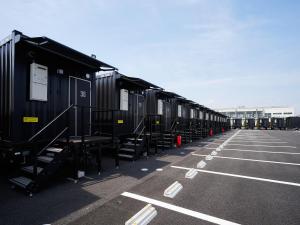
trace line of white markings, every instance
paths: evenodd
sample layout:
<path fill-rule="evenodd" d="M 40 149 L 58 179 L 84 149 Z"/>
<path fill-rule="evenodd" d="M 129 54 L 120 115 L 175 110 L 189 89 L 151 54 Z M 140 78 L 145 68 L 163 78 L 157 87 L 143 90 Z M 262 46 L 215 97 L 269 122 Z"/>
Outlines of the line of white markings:
<path fill-rule="evenodd" d="M 214 171 L 206 170 L 197 169 L 197 171 L 205 173 L 213 174 L 218 175 L 234 177 L 246 179 L 261 181 L 266 182 L 274 183 L 278 184 L 282 184 L 291 186 L 295 186 L 300 187 L 300 185 L 299 183 L 289 182 L 277 180 L 263 178 L 257 177 L 248 176 L 235 174 L 219 172 Z M 171 166 L 171 168 L 175 168 L 185 170 L 189 170 L 194 168 L 190 168 L 178 166 Z"/>
<path fill-rule="evenodd" d="M 279 139 L 264 139 L 266 138 L 262 139 L 257 139 L 259 138 L 253 139 L 240 138 L 236 138 L 233 140 L 240 141 L 282 141 Z"/>
<path fill-rule="evenodd" d="M 233 140 L 229 142 L 232 143 L 241 143 L 245 142 L 256 143 L 273 143 L 271 144 L 276 143 L 276 144 L 283 143 L 289 143 L 287 142 L 280 142 L 274 141 L 276 142 L 264 141 L 256 141 L 252 140 L 250 141 L 242 140 L 244 141 L 238 140 Z"/>
<path fill-rule="evenodd" d="M 276 146 L 262 145 L 254 145 L 242 144 L 228 143 L 228 145 L 232 145 L 247 146 L 257 146 L 262 147 L 277 148 L 296 148 L 298 147 L 292 146 Z"/>
<path fill-rule="evenodd" d="M 300 155 L 300 153 L 286 152 L 268 151 L 254 150 L 238 149 L 229 149 L 231 148 L 224 149 L 223 147 L 222 151 L 233 151 L 248 152 L 258 152 L 262 153 L 277 154 L 287 154 L 296 155 Z M 210 149 L 214 149 L 214 150 L 217 148 L 203 147 L 201 148 Z"/>
<path fill-rule="evenodd" d="M 136 194 L 128 192 L 124 192 L 120 195 L 137 200 L 154 205 L 179 213 L 189 216 L 199 219 L 203 220 L 216 224 L 233 225 L 237 225 L 237 223 L 222 219 L 212 216 L 202 213 L 188 209 L 171 204 L 154 199 L 146 197 Z"/>
<path fill-rule="evenodd" d="M 296 163 L 283 162 L 279 161 L 272 161 L 264 160 L 260 160 L 245 158 L 230 157 L 220 156 L 213 156 L 214 158 L 229 159 L 238 160 L 249 161 L 258 162 L 269 163 L 278 164 L 289 165 L 300 166 L 300 164 Z M 208 156 L 207 155 L 192 153 L 192 155 L 197 156 L 204 157 Z"/>

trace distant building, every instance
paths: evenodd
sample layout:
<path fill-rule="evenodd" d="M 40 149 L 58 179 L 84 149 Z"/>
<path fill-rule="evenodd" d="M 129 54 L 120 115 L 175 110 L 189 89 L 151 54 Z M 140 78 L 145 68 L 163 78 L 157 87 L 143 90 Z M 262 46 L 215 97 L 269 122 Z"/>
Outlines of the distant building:
<path fill-rule="evenodd" d="M 270 118 L 274 117 L 283 118 L 294 116 L 294 108 L 292 107 L 248 107 L 250 108 L 244 107 L 238 107 L 236 108 L 229 108 L 219 109 L 215 110 L 231 118 L 236 119 L 241 118 L 239 119 L 258 118 Z"/>

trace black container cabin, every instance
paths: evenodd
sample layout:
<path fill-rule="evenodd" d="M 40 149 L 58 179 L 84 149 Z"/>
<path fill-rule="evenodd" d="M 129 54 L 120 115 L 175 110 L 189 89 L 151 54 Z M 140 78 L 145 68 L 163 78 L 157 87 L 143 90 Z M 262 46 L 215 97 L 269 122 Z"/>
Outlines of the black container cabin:
<path fill-rule="evenodd" d="M 205 115 L 205 107 L 202 105 L 195 103 L 194 115 L 195 127 L 194 131 L 195 130 L 193 135 L 193 139 L 199 139 L 205 137 L 204 133 Z"/>
<path fill-rule="evenodd" d="M 227 122 L 227 117 L 221 113 L 219 113 L 219 117 L 220 123 L 219 121 L 220 125 L 220 132 L 222 132 L 227 131 L 227 127 L 226 120 Z"/>
<path fill-rule="evenodd" d="M 210 123 L 210 111 L 212 111 L 208 108 L 203 106 L 202 108 L 203 116 L 203 133 L 202 137 L 207 137 L 209 135 L 210 127 L 211 126 Z"/>
<path fill-rule="evenodd" d="M 27 188 L 33 184 L 33 177 L 38 178 L 42 174 L 50 173 L 47 169 L 55 171 L 62 160 L 61 156 L 66 154 L 64 143 L 57 147 L 57 141 L 65 136 L 69 145 L 71 138 L 80 136 L 80 142 L 86 136 L 91 136 L 93 132 L 91 128 L 91 112 L 95 104 L 95 72 L 105 69 L 113 70 L 115 68 L 92 57 L 86 55 L 46 37 L 28 37 L 17 31 L 13 31 L 11 35 L 0 42 L 0 154 L 2 165 L 15 167 L 26 158 L 22 171 L 28 173 L 31 178 L 25 177 L 19 179 L 17 185 Z M 52 158 L 47 155 L 52 150 Z M 43 168 L 41 174 L 37 168 Z M 35 161 L 34 166 L 30 164 Z"/>
<path fill-rule="evenodd" d="M 241 129 L 242 127 L 242 119 L 238 118 L 234 118 L 233 121 L 233 129 Z"/>
<path fill-rule="evenodd" d="M 218 134 L 222 132 L 222 128 L 223 130 L 224 128 L 222 125 L 222 116 L 219 112 L 215 112 L 216 120 L 215 118 L 215 123 L 216 129 L 215 127 L 216 132 L 214 133 Z"/>
<path fill-rule="evenodd" d="M 191 142 L 191 138 L 190 121 L 190 100 L 185 99 L 185 98 L 180 96 L 175 99 L 173 103 L 174 111 L 172 112 L 173 116 L 173 118 L 175 118 L 177 122 L 176 129 L 176 133 L 181 136 L 182 140 L 182 143 L 187 143 Z"/>
<path fill-rule="evenodd" d="M 272 117 L 271 119 L 271 123 L 270 125 L 271 129 L 278 129 L 280 130 L 285 129 L 285 120 L 284 118 L 276 117 Z"/>
<path fill-rule="evenodd" d="M 178 121 L 177 112 L 177 104 L 175 104 L 177 98 L 180 98 L 180 96 L 172 92 L 169 92 L 162 89 L 150 89 L 146 91 L 147 105 L 147 131 L 151 138 L 151 145 L 157 148 L 164 149 L 174 147 L 177 125 Z"/>
<path fill-rule="evenodd" d="M 172 99 L 174 99 L 177 95 L 173 93 L 160 89 L 151 89 L 146 91 L 147 109 L 147 115 L 151 117 L 151 116 L 155 117 L 156 116 L 162 118 L 159 122 L 162 128 L 162 132 L 166 132 L 171 131 L 172 127 Z"/>
<path fill-rule="evenodd" d="M 255 127 L 255 119 L 253 118 L 248 118 L 250 119 L 246 119 L 246 127 L 244 128 L 249 129 L 254 129 Z"/>
<path fill-rule="evenodd" d="M 205 107 L 203 105 L 199 105 L 198 108 L 198 128 L 200 132 L 200 136 L 201 138 L 205 137 L 204 131 L 205 123 Z"/>
<path fill-rule="evenodd" d="M 286 120 L 286 128 L 289 129 L 294 129 L 299 130 L 300 128 L 300 117 L 298 116 L 294 117 L 287 117 Z"/>
<path fill-rule="evenodd" d="M 270 128 L 271 122 L 271 118 L 261 118 L 260 121 L 260 129 L 266 129 L 266 130 Z"/>
<path fill-rule="evenodd" d="M 208 133 L 210 136 L 214 134 L 216 132 L 215 129 L 214 113 L 214 111 L 208 108 L 207 110 L 208 120 Z M 212 132 L 211 134 L 209 133 Z"/>
<path fill-rule="evenodd" d="M 201 106 L 199 104 L 192 101 L 191 101 L 189 105 L 190 106 L 189 109 L 190 119 L 189 124 L 191 135 L 192 140 L 196 140 L 200 139 L 202 135 L 201 123 L 200 116 L 201 112 L 200 110 Z"/>
<path fill-rule="evenodd" d="M 145 143 L 144 137 L 146 130 L 146 126 L 147 104 L 145 94 L 146 89 L 159 88 L 159 87 L 144 80 L 139 78 L 127 76 L 115 71 L 98 76 L 96 80 L 96 106 L 99 108 L 110 109 L 115 111 L 114 115 L 105 112 L 97 119 L 100 124 L 109 124 L 113 121 L 115 125 L 115 135 L 121 139 L 122 147 L 121 147 L 119 156 L 123 158 L 135 160 L 141 154 L 144 149 Z M 102 126 L 101 133 L 111 133 L 111 127 Z"/>

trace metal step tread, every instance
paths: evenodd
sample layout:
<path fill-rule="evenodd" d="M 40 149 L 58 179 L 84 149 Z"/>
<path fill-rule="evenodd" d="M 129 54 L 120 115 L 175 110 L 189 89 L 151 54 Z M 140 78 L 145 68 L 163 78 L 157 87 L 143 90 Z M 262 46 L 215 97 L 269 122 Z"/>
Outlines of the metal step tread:
<path fill-rule="evenodd" d="M 34 166 L 32 165 L 30 166 L 22 167 L 21 169 L 24 171 L 28 172 L 33 174 Z M 43 170 L 43 168 L 41 167 L 37 167 L 37 172 L 38 174 L 42 172 Z"/>
<path fill-rule="evenodd" d="M 140 139 L 130 138 L 126 138 L 126 140 L 132 141 L 136 141 L 134 140 L 139 141 L 143 141 L 143 139 L 139 138 Z"/>
<path fill-rule="evenodd" d="M 17 177 L 9 179 L 9 181 L 16 185 L 20 186 L 21 187 L 26 188 L 29 184 L 33 182 L 34 181 L 29 178 L 22 176 L 18 177 Z"/>
<path fill-rule="evenodd" d="M 158 144 L 172 144 L 174 142 L 170 141 L 158 141 Z"/>
<path fill-rule="evenodd" d="M 125 154 L 119 153 L 118 156 L 124 158 L 130 158 L 131 159 L 135 157 L 132 155 Z"/>
<path fill-rule="evenodd" d="M 120 148 L 120 151 L 135 152 L 135 149 L 129 148 Z"/>
<path fill-rule="evenodd" d="M 161 144 L 157 145 L 157 147 L 166 147 L 170 148 L 172 146 L 168 145 L 159 145 Z"/>
<path fill-rule="evenodd" d="M 48 156 L 38 156 L 37 159 L 38 160 L 42 162 L 49 163 L 53 161 L 53 158 Z"/>
<path fill-rule="evenodd" d="M 46 149 L 48 150 L 47 151 L 51 152 L 58 153 L 62 152 L 64 150 L 62 148 L 50 147 Z"/>
<path fill-rule="evenodd" d="M 134 146 L 141 146 L 141 144 L 137 144 L 129 142 L 127 143 L 123 143 L 123 145 Z"/>

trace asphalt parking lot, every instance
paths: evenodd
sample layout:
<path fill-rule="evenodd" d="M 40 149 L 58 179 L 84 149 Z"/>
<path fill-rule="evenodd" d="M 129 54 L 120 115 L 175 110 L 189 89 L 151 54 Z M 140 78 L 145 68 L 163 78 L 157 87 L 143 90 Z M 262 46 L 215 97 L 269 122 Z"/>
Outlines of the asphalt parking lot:
<path fill-rule="evenodd" d="M 132 188 L 127 192 L 85 216 L 71 223 L 75 224 L 122 224 L 150 202 L 157 210 L 158 214 L 151 222 L 151 224 L 208 224 L 215 223 L 224 224 L 228 223 L 247 224 L 300 224 L 300 166 L 299 133 L 286 131 L 251 131 L 241 130 L 212 160 L 206 161 L 207 165 L 201 169 L 194 179 L 185 179 L 185 173 L 191 168 L 196 168 L 198 162 L 203 160 L 225 140 L 236 132 L 231 132 L 224 137 L 216 138 L 212 141 L 207 142 L 206 146 L 202 147 L 195 143 L 191 146 L 186 147 L 187 150 L 195 150 L 183 159 L 159 172 L 144 182 Z M 183 185 L 183 189 L 172 199 L 163 196 L 164 190 L 176 180 Z M 170 206 L 177 206 L 181 207 L 178 211 Z M 191 213 L 187 215 L 185 211 L 189 209 Z M 128 197 L 126 193 L 135 194 Z M 162 203 L 168 203 L 167 207 Z"/>
<path fill-rule="evenodd" d="M 112 176 L 111 179 L 98 179 L 93 176 L 79 184 L 73 184 L 67 183 L 63 188 L 64 192 L 72 191 L 80 201 L 73 196 L 68 199 L 62 198 L 60 202 L 49 206 L 46 200 L 51 194 L 51 189 L 29 200 L 24 197 L 19 197 L 24 204 L 29 204 L 28 201 L 34 201 L 37 205 L 43 202 L 50 214 L 58 214 L 56 207 L 65 212 L 55 216 L 42 217 L 44 210 L 35 212 L 40 216 L 31 215 L 36 219 L 29 220 L 28 210 L 22 224 L 70 224 L 74 225 L 85 224 L 123 224 L 149 203 L 157 210 L 157 214 L 149 224 L 267 224 L 300 224 L 300 133 L 295 131 L 235 130 L 223 135 L 193 143 L 180 149 L 169 150 L 164 154 L 145 160 L 125 164 L 118 176 L 111 170 L 102 176 Z M 164 197 L 164 190 L 177 180 L 184 187 L 172 198 Z M 3 212 L 5 205 L 2 204 L 0 216 L 8 222 L 2 224 L 16 224 L 21 221 L 13 218 L 11 223 Z M 230 137 L 230 141 L 210 160 L 206 158 Z M 185 178 L 185 174 L 193 168 L 197 169 L 197 175 L 192 179 Z M 202 168 L 197 168 L 197 164 L 202 160 L 207 164 Z M 62 187 L 55 187 L 54 193 L 62 192 Z M 5 203 L 11 208 L 15 207 L 11 204 Z M 89 182 L 93 184 L 83 186 Z M 141 172 L 143 168 L 148 170 Z M 73 209 L 67 210 L 68 206 Z"/>

